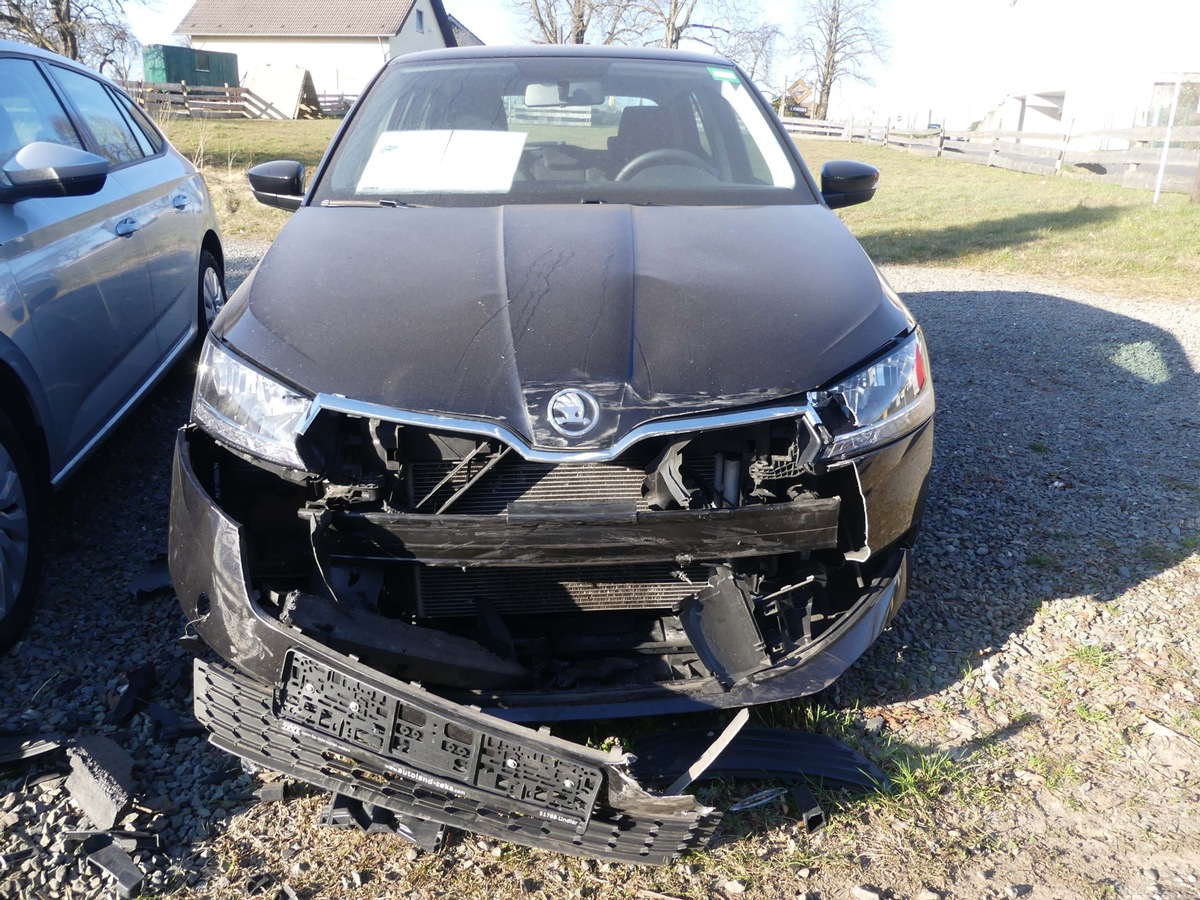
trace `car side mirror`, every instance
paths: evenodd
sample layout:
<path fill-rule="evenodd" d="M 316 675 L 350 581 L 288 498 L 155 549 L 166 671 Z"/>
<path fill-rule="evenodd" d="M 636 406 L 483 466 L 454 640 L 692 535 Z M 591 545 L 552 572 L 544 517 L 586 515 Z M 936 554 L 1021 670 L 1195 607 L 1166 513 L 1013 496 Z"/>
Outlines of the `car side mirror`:
<path fill-rule="evenodd" d="M 65 197 L 93 195 L 103 189 L 109 169 L 109 161 L 105 158 L 77 148 L 54 143 L 37 141 L 21 147 L 4 163 L 2 169 L 8 184 L 0 184 L 0 203 L 14 203 L 24 199 Z"/>
<path fill-rule="evenodd" d="M 296 210 L 302 205 L 304 192 L 305 171 L 303 163 L 292 160 L 278 160 L 255 165 L 248 172 L 248 178 L 256 199 L 263 204 L 289 210 Z"/>
<path fill-rule="evenodd" d="M 846 160 L 828 161 L 821 169 L 821 193 L 827 205 L 832 209 L 836 209 L 865 202 L 871 199 L 876 191 L 880 175 L 879 170 L 872 166 L 861 162 Z"/>

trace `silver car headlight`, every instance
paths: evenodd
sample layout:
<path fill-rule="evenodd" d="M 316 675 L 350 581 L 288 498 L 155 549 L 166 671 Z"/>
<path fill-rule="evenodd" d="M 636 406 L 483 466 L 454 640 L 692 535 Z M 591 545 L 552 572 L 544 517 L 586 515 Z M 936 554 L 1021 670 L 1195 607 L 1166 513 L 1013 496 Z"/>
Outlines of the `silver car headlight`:
<path fill-rule="evenodd" d="M 296 445 L 297 429 L 309 412 L 313 400 L 276 381 L 223 348 L 210 338 L 205 342 L 199 365 L 192 407 L 192 419 L 218 440 L 258 458 L 291 468 L 301 469 L 305 467 Z"/>
<path fill-rule="evenodd" d="M 918 330 L 892 351 L 850 376 L 822 390 L 809 393 L 809 401 L 818 411 L 832 438 L 825 455 L 834 458 L 854 454 L 891 441 L 909 432 L 932 416 L 934 411 L 934 393 L 922 331 Z"/>

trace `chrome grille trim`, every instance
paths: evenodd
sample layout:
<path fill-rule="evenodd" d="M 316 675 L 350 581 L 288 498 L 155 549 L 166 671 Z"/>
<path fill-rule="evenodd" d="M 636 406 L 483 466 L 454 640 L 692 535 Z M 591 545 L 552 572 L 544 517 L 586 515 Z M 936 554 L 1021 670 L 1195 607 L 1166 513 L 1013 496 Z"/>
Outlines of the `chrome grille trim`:
<path fill-rule="evenodd" d="M 533 447 L 510 429 L 498 423 L 447 415 L 414 412 L 322 393 L 314 398 L 307 416 L 296 430 L 302 436 L 322 410 L 445 432 L 455 432 L 496 439 L 510 446 L 528 461 L 552 463 L 579 462 L 602 462 L 614 460 L 636 444 L 648 438 L 673 435 L 710 429 L 719 429 L 786 419 L 804 418 L 817 430 L 822 423 L 814 408 L 806 403 L 738 411 L 654 420 L 634 428 L 608 448 L 580 450 L 550 450 Z"/>

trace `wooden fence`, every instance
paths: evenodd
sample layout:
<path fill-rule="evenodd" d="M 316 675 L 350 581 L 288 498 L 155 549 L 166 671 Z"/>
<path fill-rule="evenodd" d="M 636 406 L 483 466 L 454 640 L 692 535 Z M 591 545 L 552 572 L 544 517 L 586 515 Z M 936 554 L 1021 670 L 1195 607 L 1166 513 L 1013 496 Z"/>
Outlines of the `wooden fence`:
<path fill-rule="evenodd" d="M 322 115 L 337 118 L 344 117 L 349 110 L 357 100 L 359 95 L 342 93 L 332 94 L 321 93 L 317 95 Z"/>
<path fill-rule="evenodd" d="M 178 116 L 194 118 L 233 118 L 292 119 L 291 115 L 283 112 L 248 89 L 240 86 L 197 86 L 184 83 L 162 83 L 135 81 L 127 81 L 120 84 L 128 94 L 153 116 Z"/>
<path fill-rule="evenodd" d="M 518 105 L 512 111 L 512 120 L 515 122 L 534 125 L 553 125 L 586 126 L 593 124 L 593 107 L 531 108 Z"/>
<path fill-rule="evenodd" d="M 810 139 L 836 140 L 882 144 L 917 154 L 1003 168 L 1031 174 L 1088 178 L 1138 188 L 1155 189 L 1162 164 L 1162 191 L 1189 194 L 1200 203 L 1200 126 L 1174 127 L 1164 163 L 1162 147 L 1167 137 L 1166 128 L 1142 128 L 1069 133 L 991 132 L 953 132 L 945 130 L 900 130 L 874 124 L 838 123 L 785 117 L 784 125 L 790 133 Z"/>

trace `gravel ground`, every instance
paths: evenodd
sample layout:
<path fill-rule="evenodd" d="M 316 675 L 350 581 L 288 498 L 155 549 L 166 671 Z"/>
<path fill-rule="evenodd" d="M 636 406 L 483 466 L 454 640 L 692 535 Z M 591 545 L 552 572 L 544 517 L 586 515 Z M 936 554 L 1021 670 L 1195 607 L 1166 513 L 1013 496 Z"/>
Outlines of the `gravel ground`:
<path fill-rule="evenodd" d="M 192 373 L 181 365 L 54 501 L 54 536 L 38 613 L 25 639 L 0 664 L 0 731 L 32 726 L 66 739 L 105 733 L 135 759 L 136 802 L 125 827 L 158 834 L 162 848 L 133 852 L 152 889 L 199 897 L 246 896 L 263 874 L 262 896 L 275 897 L 285 884 L 306 897 L 546 896 L 965 897 L 1200 897 L 1200 706 L 1196 676 L 1200 659 L 1200 318 L 1192 305 L 1096 296 L 1037 281 L 949 271 L 896 268 L 887 273 L 925 325 L 940 403 L 934 481 L 909 602 L 877 646 L 822 699 L 859 732 L 865 753 L 892 758 L 898 747 L 949 773 L 920 802 L 835 806 L 834 825 L 813 839 L 780 818 L 733 820 L 708 854 L 653 873 L 583 863 L 467 838 L 435 857 L 419 856 L 395 839 L 315 830 L 316 795 L 259 805 L 252 794 L 260 782 L 198 736 L 168 737 L 142 712 L 122 726 L 104 721 L 134 670 L 149 663 L 157 676 L 155 701 L 182 716 L 190 712 L 190 653 L 175 644 L 185 623 L 170 591 L 132 592 L 130 583 L 165 554 L 170 457 L 174 428 L 186 419 Z M 0 770 L 0 898 L 111 896 L 111 880 L 89 864 L 64 832 L 91 827 L 65 790 L 66 756 L 58 753 Z M 231 242 L 229 282 L 241 281 L 263 247 Z"/>

